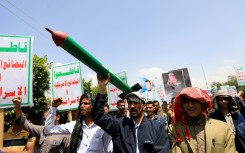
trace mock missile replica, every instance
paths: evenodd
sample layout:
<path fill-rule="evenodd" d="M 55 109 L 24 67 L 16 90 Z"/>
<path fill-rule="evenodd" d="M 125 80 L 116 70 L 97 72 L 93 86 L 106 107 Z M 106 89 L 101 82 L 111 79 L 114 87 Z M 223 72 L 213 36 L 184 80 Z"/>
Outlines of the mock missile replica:
<path fill-rule="evenodd" d="M 58 45 L 80 61 L 86 65 L 94 71 L 100 75 L 104 78 L 107 78 L 108 76 L 108 72 L 110 75 L 110 82 L 122 91 L 124 92 L 118 96 L 123 99 L 125 96 L 125 95 L 134 91 L 137 91 L 141 89 L 141 87 L 138 83 L 131 87 L 130 87 L 114 74 L 107 69 L 107 68 L 103 66 L 103 64 L 94 57 L 69 36 L 68 37 L 67 33 L 59 31 L 53 31 L 48 28 L 45 28 L 47 31 L 51 33 L 52 37 L 53 40 L 57 47 Z"/>

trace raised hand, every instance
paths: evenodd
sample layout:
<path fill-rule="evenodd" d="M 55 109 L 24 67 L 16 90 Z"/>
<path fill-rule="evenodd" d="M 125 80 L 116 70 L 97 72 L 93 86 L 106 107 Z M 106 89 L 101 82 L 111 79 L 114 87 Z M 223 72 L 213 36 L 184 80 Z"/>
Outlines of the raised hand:
<path fill-rule="evenodd" d="M 21 105 L 22 99 L 20 96 L 17 96 L 13 98 L 12 101 L 15 107 L 15 114 L 17 120 L 18 116 L 19 118 L 22 113 Z"/>
<path fill-rule="evenodd" d="M 59 107 L 57 106 L 61 105 L 62 101 L 62 98 L 60 97 L 56 98 L 52 101 L 52 107 Z"/>
<path fill-rule="evenodd" d="M 22 101 L 22 98 L 19 96 L 17 96 L 13 98 L 12 101 L 15 106 L 20 106 Z"/>
<path fill-rule="evenodd" d="M 108 77 L 106 79 L 101 76 L 102 75 L 97 74 L 97 78 L 99 87 L 99 92 L 102 94 L 104 94 L 106 89 L 107 84 L 110 82 L 110 75 L 108 72 Z"/>

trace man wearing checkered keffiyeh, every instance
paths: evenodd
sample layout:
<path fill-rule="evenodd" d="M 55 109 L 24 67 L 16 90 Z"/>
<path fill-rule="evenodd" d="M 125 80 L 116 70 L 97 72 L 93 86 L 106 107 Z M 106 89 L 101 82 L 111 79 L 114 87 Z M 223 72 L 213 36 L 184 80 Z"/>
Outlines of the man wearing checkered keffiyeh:
<path fill-rule="evenodd" d="M 173 106 L 173 116 L 172 123 L 169 127 L 168 132 L 170 140 L 172 153 L 214 153 L 216 152 L 235 153 L 236 151 L 234 140 L 232 133 L 226 123 L 216 120 L 208 118 L 206 114 L 207 109 L 211 108 L 212 104 L 211 99 L 207 92 L 203 90 L 198 88 L 189 87 L 180 91 L 177 95 L 174 101 Z"/>

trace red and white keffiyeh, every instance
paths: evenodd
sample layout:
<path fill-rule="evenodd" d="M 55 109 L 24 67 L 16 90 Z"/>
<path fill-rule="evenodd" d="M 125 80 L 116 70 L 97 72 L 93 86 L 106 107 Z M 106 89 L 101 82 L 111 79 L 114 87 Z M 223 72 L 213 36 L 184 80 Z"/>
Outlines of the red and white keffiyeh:
<path fill-rule="evenodd" d="M 178 93 L 174 100 L 173 107 L 173 124 L 174 122 L 174 125 L 177 120 L 184 122 L 185 122 L 185 120 L 183 121 L 183 111 L 181 107 L 183 102 L 182 100 L 184 96 L 188 98 L 196 100 L 205 105 L 204 106 L 202 112 L 206 117 L 206 113 L 207 109 L 212 107 L 212 102 L 211 98 L 207 93 L 206 91 L 199 88 L 193 87 L 188 87 L 186 88 L 185 88 Z"/>
<path fill-rule="evenodd" d="M 207 109 L 212 107 L 212 102 L 211 98 L 207 93 L 206 91 L 199 88 L 192 87 L 188 87 L 186 88 L 185 88 L 178 93 L 174 100 L 173 107 L 173 115 L 172 122 L 174 126 L 176 123 L 176 121 L 181 121 L 182 123 L 186 123 L 186 117 L 184 113 L 182 108 L 183 98 L 184 97 L 196 100 L 203 104 L 202 113 L 205 117 L 207 117 L 207 113 L 206 115 Z M 179 132 L 177 128 L 175 130 L 177 137 L 176 136 L 176 141 L 178 142 L 182 141 L 182 139 Z M 184 130 L 185 136 L 185 137 L 188 141 L 190 139 L 190 135 L 186 126 Z"/>

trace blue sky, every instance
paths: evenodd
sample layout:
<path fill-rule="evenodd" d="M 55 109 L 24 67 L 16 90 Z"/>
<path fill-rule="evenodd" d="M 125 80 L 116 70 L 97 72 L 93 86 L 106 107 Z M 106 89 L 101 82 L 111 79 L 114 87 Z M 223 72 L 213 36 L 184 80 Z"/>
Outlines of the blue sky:
<path fill-rule="evenodd" d="M 55 46 L 51 40 L 51 36 L 44 28 L 47 26 L 52 29 L 66 32 L 75 40 L 114 73 L 126 71 L 128 77 L 129 85 L 132 85 L 139 81 L 139 77 L 148 76 L 146 77 L 160 76 L 162 72 L 167 72 L 176 69 L 187 67 L 190 74 L 192 85 L 204 88 L 206 88 L 202 65 L 209 85 L 213 81 L 222 81 L 226 80 L 227 76 L 235 74 L 234 66 L 244 66 L 245 40 L 245 1 L 241 0 L 232 1 L 228 0 L 207 0 L 203 1 L 187 0 L 125 0 L 121 1 L 111 0 L 105 0 L 101 1 L 89 0 L 59 1 L 41 0 L 43 1 L 23 0 L 0 0 L 1 34 L 34 36 L 34 53 L 40 56 L 47 55 L 50 62 L 57 64 L 78 61 L 63 49 Z M 95 78 L 95 73 L 83 64 L 83 75 L 86 79 L 91 78 Z M 15 15 L 9 12 L 10 9 Z M 35 20 L 28 18 L 33 17 Z M 24 14 L 23 11 L 29 15 Z"/>

